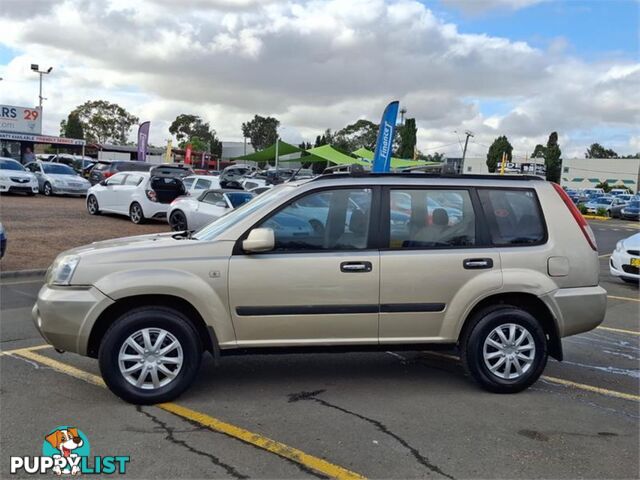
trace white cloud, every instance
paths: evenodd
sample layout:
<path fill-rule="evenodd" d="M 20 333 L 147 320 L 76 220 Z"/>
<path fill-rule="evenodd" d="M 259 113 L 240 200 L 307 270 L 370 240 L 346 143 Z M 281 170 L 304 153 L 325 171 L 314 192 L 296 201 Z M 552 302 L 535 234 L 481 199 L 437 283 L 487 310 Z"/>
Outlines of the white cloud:
<path fill-rule="evenodd" d="M 550 131 L 558 130 L 569 149 L 573 138 L 600 128 L 627 129 L 638 124 L 640 64 L 622 61 L 589 63 L 566 56 L 563 42 L 554 42 L 548 51 L 539 50 L 526 43 L 487 35 L 461 33 L 454 24 L 444 22 L 419 2 L 410 0 L 305 0 L 277 1 L 243 0 L 185 0 L 177 10 L 169 0 L 141 1 L 56 0 L 31 17 L 20 16 L 19 4 L 32 12 L 38 2 L 9 0 L 8 7 L 0 11 L 0 20 L 4 20 L 2 43 L 20 53 L 0 69 L 5 102 L 30 105 L 37 101 L 37 76 L 29 71 L 30 62 L 54 67 L 53 73 L 45 79 L 45 132 L 57 133 L 60 120 L 74 107 L 92 98 L 118 102 L 143 120 L 152 120 L 151 140 L 160 145 L 168 137 L 168 126 L 178 113 L 200 113 L 225 140 L 241 139 L 240 124 L 256 114 L 277 116 L 282 121 L 284 137 L 312 140 L 326 128 L 337 129 L 362 117 L 376 121 L 388 100 L 399 99 L 418 120 L 420 148 L 428 149 L 458 142 L 454 130 L 471 129 L 477 135 L 469 148 L 481 152 L 497 135 L 508 134 L 517 151 L 528 152 L 537 143 L 544 143 Z M 478 100 L 504 100 L 514 108 L 503 114 L 482 115 Z M 515 8 L 528 2 L 507 2 Z"/>
<path fill-rule="evenodd" d="M 451 6 L 466 12 L 475 14 L 492 10 L 504 9 L 513 10 L 522 9 L 547 0 L 440 0 L 443 4 Z"/>

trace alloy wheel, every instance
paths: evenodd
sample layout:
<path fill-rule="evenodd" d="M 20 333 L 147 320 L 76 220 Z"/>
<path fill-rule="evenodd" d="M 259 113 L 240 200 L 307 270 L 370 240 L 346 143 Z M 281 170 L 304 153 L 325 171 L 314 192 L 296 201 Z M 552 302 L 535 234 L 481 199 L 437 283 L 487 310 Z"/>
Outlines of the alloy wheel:
<path fill-rule="evenodd" d="M 134 223 L 138 223 L 141 221 L 142 215 L 141 207 L 139 205 L 135 204 L 131 206 L 130 213 L 131 218 Z"/>
<path fill-rule="evenodd" d="M 182 231 L 187 230 L 187 222 L 185 214 L 180 211 L 175 211 L 171 216 L 171 225 L 175 231 Z"/>
<path fill-rule="evenodd" d="M 184 362 L 184 356 L 182 346 L 176 337 L 168 331 L 160 328 L 144 328 L 130 335 L 121 346 L 118 356 L 118 363 L 120 372 L 127 381 L 136 387 L 147 390 L 157 389 L 165 386 L 174 380 L 179 374 Z"/>
<path fill-rule="evenodd" d="M 486 338 L 483 347 L 483 360 L 490 372 L 500 378 L 507 380 L 513 380 L 520 377 L 530 370 L 534 362 L 536 351 L 535 343 L 533 337 L 529 331 L 520 324 L 508 323 L 499 326 L 492 330 Z"/>
<path fill-rule="evenodd" d="M 88 200 L 88 207 L 89 211 L 92 215 L 96 213 L 98 209 L 97 200 L 94 196 L 90 196 Z"/>

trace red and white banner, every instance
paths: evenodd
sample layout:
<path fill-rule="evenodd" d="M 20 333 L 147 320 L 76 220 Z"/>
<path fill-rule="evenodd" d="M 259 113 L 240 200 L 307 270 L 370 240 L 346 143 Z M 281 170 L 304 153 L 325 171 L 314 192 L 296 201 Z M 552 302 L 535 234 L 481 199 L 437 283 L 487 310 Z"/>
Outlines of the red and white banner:
<path fill-rule="evenodd" d="M 189 144 L 186 147 L 185 155 L 185 159 L 184 163 L 187 164 L 191 164 L 191 160 L 192 146 L 193 145 Z"/>

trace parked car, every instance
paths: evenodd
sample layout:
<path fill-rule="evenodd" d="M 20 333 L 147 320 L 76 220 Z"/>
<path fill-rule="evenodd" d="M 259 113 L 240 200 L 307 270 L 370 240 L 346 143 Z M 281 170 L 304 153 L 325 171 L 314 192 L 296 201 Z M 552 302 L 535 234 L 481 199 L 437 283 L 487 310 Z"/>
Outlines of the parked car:
<path fill-rule="evenodd" d="M 153 176 L 163 176 L 183 178 L 195 174 L 191 166 L 180 163 L 171 163 L 169 164 L 157 164 L 152 166 L 150 171 Z"/>
<path fill-rule="evenodd" d="M 588 213 L 598 213 L 599 210 L 605 210 L 607 215 L 611 217 L 611 212 L 612 208 L 626 204 L 624 200 L 616 197 L 610 196 L 603 196 L 589 202 L 585 205 Z"/>
<path fill-rule="evenodd" d="M 35 175 L 29 172 L 17 161 L 13 159 L 5 157 L 0 157 L 0 193 L 25 193 L 32 196 L 39 192 L 38 181 Z"/>
<path fill-rule="evenodd" d="M 611 189 L 609 193 L 612 195 L 616 196 L 621 195 L 630 195 L 630 193 L 629 189 L 625 188 L 613 188 L 615 189 Z"/>
<path fill-rule="evenodd" d="M 154 176 L 149 172 L 139 172 L 132 171 L 118 173 L 90 188 L 87 195 L 87 210 L 92 215 L 97 215 L 103 212 L 115 213 L 128 216 L 132 222 L 137 224 L 144 223 L 148 218 L 165 219 L 169 204 L 176 198 L 185 194 L 184 186 L 180 178 L 167 176 Z"/>
<path fill-rule="evenodd" d="M 615 249 L 611 255 L 610 260 L 610 271 L 611 275 L 621 278 L 624 282 L 637 283 L 640 281 L 640 232 L 629 237 L 618 242 Z"/>
<path fill-rule="evenodd" d="M 626 205 L 620 210 L 620 214 L 621 218 L 629 220 L 636 220 L 636 221 L 640 220 L 640 201 L 636 200 L 630 202 Z"/>
<path fill-rule="evenodd" d="M 2 223 L 0 221 L 0 258 L 3 258 L 6 250 L 7 242 L 7 238 L 5 229 Z"/>
<path fill-rule="evenodd" d="M 258 168 L 254 166 L 246 164 L 235 164 L 224 168 L 220 175 L 220 179 L 221 183 L 224 182 L 233 181 L 240 182 L 241 178 L 252 172 L 256 172 Z"/>
<path fill-rule="evenodd" d="M 88 157 L 77 156 L 69 154 L 57 154 L 52 157 L 49 161 L 55 163 L 61 163 L 66 165 L 72 168 L 80 175 L 86 177 L 86 172 L 92 168 L 98 160 Z"/>
<path fill-rule="evenodd" d="M 191 175 L 183 178 L 183 182 L 188 195 L 195 197 L 200 196 L 205 190 L 216 189 L 221 189 L 219 178 L 211 175 Z"/>
<path fill-rule="evenodd" d="M 174 231 L 197 230 L 208 224 L 232 210 L 251 200 L 256 195 L 248 192 L 233 190 L 217 190 L 207 190 L 203 192 L 197 197 L 191 196 L 179 197 L 172 202 L 167 213 L 167 221 Z"/>
<path fill-rule="evenodd" d="M 427 344 L 458 346 L 465 369 L 478 384 L 492 392 L 513 393 L 531 386 L 543 372 L 549 355 L 562 360 L 561 338 L 595 329 L 604 319 L 608 292 L 599 286 L 599 263 L 596 242 L 588 224 L 560 186 L 529 176 L 464 175 L 439 177 L 434 175 L 328 174 L 310 181 L 282 183 L 194 233 L 167 233 L 104 241 L 64 252 L 55 259 L 33 309 L 34 323 L 45 339 L 56 348 L 97 358 L 106 385 L 119 397 L 139 405 L 173 400 L 196 379 L 204 349 L 219 357 L 229 353 L 285 352 L 324 349 L 358 349 L 423 348 Z M 452 226 L 434 211 L 431 225 L 425 214 L 429 198 L 446 194 L 461 199 L 461 219 Z M 410 221 L 390 235 L 394 195 L 410 196 Z"/>
<path fill-rule="evenodd" d="M 71 168 L 64 164 L 39 161 L 35 161 L 27 164 L 25 168 L 36 176 L 40 192 L 46 196 L 57 195 L 72 195 L 85 196 L 90 186 L 89 181 L 79 175 Z"/>
<path fill-rule="evenodd" d="M 91 169 L 89 173 L 89 179 L 91 185 L 95 185 L 119 172 L 133 171 L 140 172 L 148 172 L 154 165 L 150 163 L 134 161 L 119 161 L 99 160 Z"/>
<path fill-rule="evenodd" d="M 614 197 L 620 201 L 615 205 L 611 207 L 610 212 L 610 216 L 613 218 L 621 218 L 621 210 L 632 201 L 635 199 L 635 196 L 628 194 L 621 194 Z"/>

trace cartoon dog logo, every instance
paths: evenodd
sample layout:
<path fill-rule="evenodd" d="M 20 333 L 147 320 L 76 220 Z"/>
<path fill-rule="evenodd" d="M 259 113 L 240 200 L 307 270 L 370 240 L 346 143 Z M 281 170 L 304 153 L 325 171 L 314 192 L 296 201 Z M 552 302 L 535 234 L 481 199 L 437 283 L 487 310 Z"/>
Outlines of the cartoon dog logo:
<path fill-rule="evenodd" d="M 60 460 L 52 469 L 57 475 L 66 474 L 76 475 L 80 473 L 79 458 L 75 450 L 83 446 L 84 442 L 80 436 L 76 428 L 67 427 L 55 430 L 44 438 L 52 447 L 60 452 L 60 454 L 54 454 L 53 457 Z"/>

